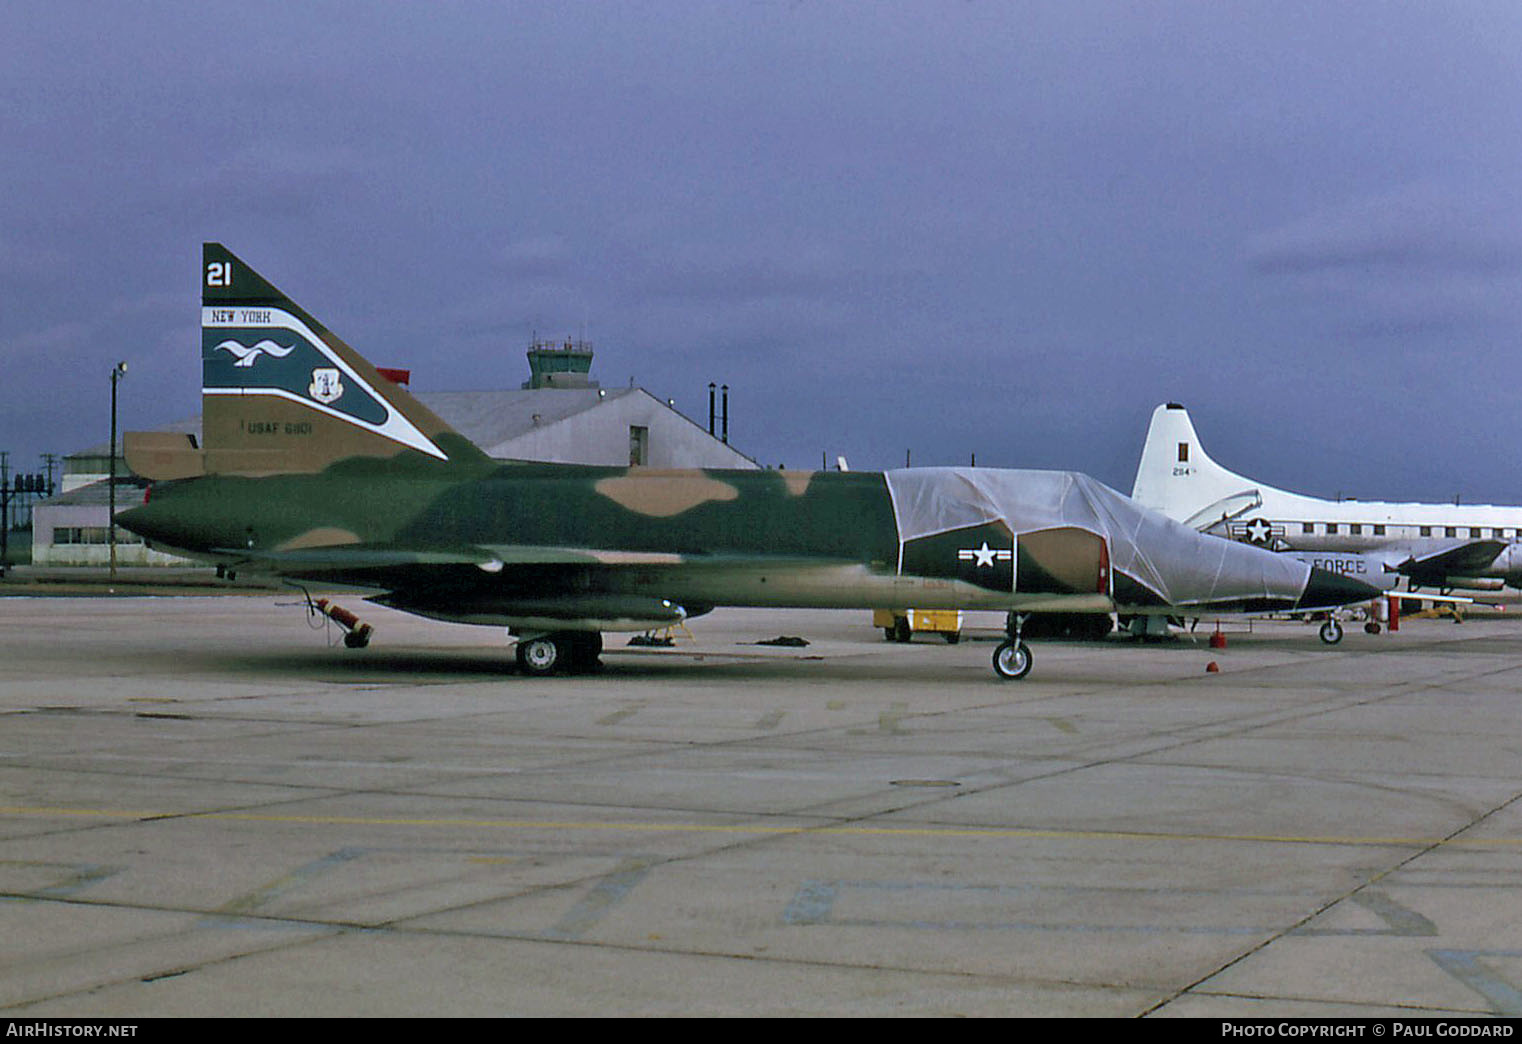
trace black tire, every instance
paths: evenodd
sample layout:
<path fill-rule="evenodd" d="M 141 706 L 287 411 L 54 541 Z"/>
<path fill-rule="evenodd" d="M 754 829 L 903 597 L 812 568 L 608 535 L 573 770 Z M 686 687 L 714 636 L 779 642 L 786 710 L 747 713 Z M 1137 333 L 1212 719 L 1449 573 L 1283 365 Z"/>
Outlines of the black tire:
<path fill-rule="evenodd" d="M 1022 641 L 1010 640 L 1000 644 L 994 652 L 992 660 L 995 673 L 1002 680 L 1020 680 L 1029 674 L 1034 660 L 1028 646 Z"/>
<path fill-rule="evenodd" d="M 566 654 L 566 669 L 578 673 L 589 673 L 597 670 L 602 666 L 599 657 L 603 649 L 603 639 L 600 632 L 574 632 L 558 636 Z"/>
<path fill-rule="evenodd" d="M 519 668 L 527 675 L 534 677 L 542 677 L 552 674 L 561 666 L 564 650 L 554 637 L 546 635 L 518 642 L 517 659 Z"/>
<path fill-rule="evenodd" d="M 1322 642 L 1329 645 L 1334 645 L 1340 642 L 1343 636 L 1343 630 L 1341 626 L 1336 620 L 1329 619 L 1321 625 L 1318 633 Z"/>

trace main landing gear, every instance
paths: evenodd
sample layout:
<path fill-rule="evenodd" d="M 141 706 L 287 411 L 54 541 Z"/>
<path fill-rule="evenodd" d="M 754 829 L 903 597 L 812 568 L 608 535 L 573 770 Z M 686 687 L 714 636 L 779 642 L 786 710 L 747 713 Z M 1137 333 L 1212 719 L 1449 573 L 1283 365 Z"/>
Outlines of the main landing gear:
<path fill-rule="evenodd" d="M 525 674 L 532 677 L 541 677 L 556 673 L 589 673 L 602 667 L 599 658 L 603 648 L 601 633 L 590 631 L 565 631 L 519 638 L 516 651 L 517 666 Z"/>
<path fill-rule="evenodd" d="M 1021 638 L 1021 633 L 1029 614 L 1019 614 L 1011 613 L 1006 625 L 1008 638 L 996 648 L 992 658 L 993 669 L 1001 680 L 1021 680 L 1030 672 L 1033 662 L 1031 651 Z"/>

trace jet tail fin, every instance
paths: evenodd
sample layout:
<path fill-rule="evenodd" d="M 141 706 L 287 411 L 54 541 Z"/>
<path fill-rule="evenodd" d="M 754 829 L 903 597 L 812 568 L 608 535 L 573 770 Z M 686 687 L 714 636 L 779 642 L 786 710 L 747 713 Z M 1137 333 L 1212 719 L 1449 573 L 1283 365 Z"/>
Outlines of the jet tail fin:
<path fill-rule="evenodd" d="M 1206 529 L 1262 503 L 1258 485 L 1251 480 L 1230 471 L 1214 462 L 1202 448 L 1186 409 L 1176 402 L 1157 406 L 1154 411 L 1134 483 L 1132 498 L 1145 506 L 1200 529 Z"/>
<path fill-rule="evenodd" d="M 443 463 L 485 459 L 485 454 L 219 243 L 205 243 L 202 266 L 203 473 L 316 472 L 347 458 L 405 458 Z"/>

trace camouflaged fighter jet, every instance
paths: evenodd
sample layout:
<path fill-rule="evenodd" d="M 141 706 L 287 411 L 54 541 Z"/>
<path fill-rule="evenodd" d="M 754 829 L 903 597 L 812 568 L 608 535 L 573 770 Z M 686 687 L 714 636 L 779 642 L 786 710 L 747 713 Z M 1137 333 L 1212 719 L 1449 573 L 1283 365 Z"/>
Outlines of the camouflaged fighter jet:
<path fill-rule="evenodd" d="M 1160 614 L 1319 609 L 1375 597 L 1375 589 L 1267 551 L 1198 534 L 1077 473 L 958 468 L 857 472 L 666 470 L 494 461 L 224 248 L 206 244 L 202 272 L 203 441 L 179 434 L 128 434 L 130 467 L 154 482 L 145 505 L 118 514 L 119 523 L 157 545 L 233 569 L 370 588 L 377 603 L 440 620 L 506 626 L 517 639 L 517 663 L 530 675 L 595 666 L 605 632 L 663 628 L 720 606 L 1008 610 L 1016 626 L 992 658 L 1000 678 L 1023 678 L 1032 666 L 1018 623 L 1040 611 Z"/>

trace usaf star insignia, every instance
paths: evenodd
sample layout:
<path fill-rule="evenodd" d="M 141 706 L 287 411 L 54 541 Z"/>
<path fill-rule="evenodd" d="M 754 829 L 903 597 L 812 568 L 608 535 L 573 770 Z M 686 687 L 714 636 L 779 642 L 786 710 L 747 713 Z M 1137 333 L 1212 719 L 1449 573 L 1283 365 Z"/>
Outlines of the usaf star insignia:
<path fill-rule="evenodd" d="M 1230 526 L 1231 535 L 1235 538 L 1266 547 L 1275 539 L 1284 535 L 1283 527 L 1262 518 L 1255 518 L 1245 523 Z"/>
<path fill-rule="evenodd" d="M 958 557 L 959 561 L 973 561 L 977 567 L 981 568 L 985 567 L 992 568 L 996 562 L 1007 562 L 1012 560 L 1012 549 L 991 549 L 985 539 L 980 548 L 958 549 Z"/>

